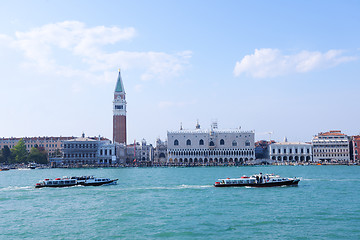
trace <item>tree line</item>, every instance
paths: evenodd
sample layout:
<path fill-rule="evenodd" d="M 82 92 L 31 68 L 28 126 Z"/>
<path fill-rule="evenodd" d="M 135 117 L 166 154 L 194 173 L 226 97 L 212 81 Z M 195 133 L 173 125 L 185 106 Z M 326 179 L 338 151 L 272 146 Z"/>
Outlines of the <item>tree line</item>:
<path fill-rule="evenodd" d="M 18 143 L 11 149 L 6 145 L 1 149 L 0 154 L 0 163 L 11 164 L 24 163 L 33 162 L 41 164 L 47 164 L 48 162 L 48 154 L 46 150 L 42 147 L 40 147 L 37 145 L 31 148 L 30 152 L 27 151 L 25 143 L 23 139 L 20 139 Z"/>

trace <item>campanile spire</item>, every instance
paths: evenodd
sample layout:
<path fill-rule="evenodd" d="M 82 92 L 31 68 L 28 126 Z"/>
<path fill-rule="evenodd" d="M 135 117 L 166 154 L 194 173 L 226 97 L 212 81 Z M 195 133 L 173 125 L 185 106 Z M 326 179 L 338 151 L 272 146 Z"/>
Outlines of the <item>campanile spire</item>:
<path fill-rule="evenodd" d="M 125 92 L 122 79 L 121 76 L 121 72 L 119 68 L 119 71 L 116 85 L 114 93 L 113 108 L 113 142 L 122 143 L 122 144 L 126 144 L 126 103 Z"/>

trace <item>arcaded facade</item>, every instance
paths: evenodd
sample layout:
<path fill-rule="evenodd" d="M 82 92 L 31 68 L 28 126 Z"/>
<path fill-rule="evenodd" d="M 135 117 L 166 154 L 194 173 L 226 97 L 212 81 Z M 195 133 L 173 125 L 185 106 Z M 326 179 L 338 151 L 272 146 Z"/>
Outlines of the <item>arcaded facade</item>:
<path fill-rule="evenodd" d="M 219 129 L 202 130 L 198 127 L 194 130 L 190 130 L 168 131 L 167 136 L 167 143 L 168 147 L 167 152 L 167 158 L 169 163 L 174 164 L 205 164 L 209 163 L 224 164 L 241 164 L 245 163 L 249 160 L 255 159 L 254 142 L 254 131 L 242 131 L 237 129 L 233 130 L 217 130 Z"/>
<path fill-rule="evenodd" d="M 273 143 L 269 145 L 269 153 L 270 159 L 271 159 L 278 162 L 312 162 L 312 147 L 310 143 L 293 142 L 289 142 L 285 141 L 283 142 Z"/>

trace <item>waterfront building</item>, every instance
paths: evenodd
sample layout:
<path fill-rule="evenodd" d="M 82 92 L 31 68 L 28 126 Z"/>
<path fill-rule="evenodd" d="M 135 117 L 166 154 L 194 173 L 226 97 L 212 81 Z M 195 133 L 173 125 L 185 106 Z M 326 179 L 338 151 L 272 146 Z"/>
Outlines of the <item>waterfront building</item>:
<path fill-rule="evenodd" d="M 313 160 L 317 162 L 350 162 L 350 142 L 348 136 L 344 134 L 337 130 L 333 130 L 328 132 L 322 133 L 322 132 L 315 136 L 312 141 L 313 149 Z"/>
<path fill-rule="evenodd" d="M 120 69 L 119 70 L 118 77 L 114 93 L 113 108 L 113 142 L 127 145 L 126 144 L 127 135 L 126 130 L 126 103 L 125 92 L 121 76 Z"/>
<path fill-rule="evenodd" d="M 353 136 L 352 139 L 353 159 L 352 157 L 353 162 L 359 163 L 360 161 L 360 135 L 356 135 L 358 136 Z"/>
<path fill-rule="evenodd" d="M 167 142 L 168 146 L 167 153 L 168 163 L 173 164 L 188 164 L 192 165 L 203 164 L 241 164 L 245 163 L 249 160 L 255 159 L 254 142 L 254 131 L 241 131 L 240 129 L 226 130 L 219 130 L 216 123 L 208 130 L 201 130 L 198 123 L 195 130 L 185 130 L 181 127 L 179 131 L 167 131 Z"/>
<path fill-rule="evenodd" d="M 0 149 L 1 149 L 6 146 L 7 146 L 11 149 L 15 147 L 20 140 L 21 138 L 24 141 L 27 151 L 30 152 L 31 148 L 38 146 L 39 147 L 44 148 L 45 151 L 47 151 L 49 156 L 61 155 L 61 151 L 63 147 L 63 142 L 67 140 L 74 139 L 74 137 L 56 137 L 50 136 L 52 137 L 43 136 L 45 137 L 32 137 L 12 138 L 14 137 L 8 138 L 0 138 Z"/>
<path fill-rule="evenodd" d="M 275 141 L 273 140 L 268 141 L 264 140 L 260 140 L 260 141 L 255 142 L 255 158 L 258 159 L 269 159 L 269 146 L 271 143 L 275 143 Z"/>
<path fill-rule="evenodd" d="M 116 145 L 114 144 L 112 144 L 110 140 L 106 140 L 108 141 L 99 141 L 98 148 L 97 157 L 98 155 L 97 163 L 100 164 L 111 164 L 117 162 L 116 151 Z"/>
<path fill-rule="evenodd" d="M 275 161 L 284 163 L 289 162 L 312 162 L 312 146 L 310 143 L 296 142 L 288 142 L 286 137 L 283 142 L 270 143 L 269 148 L 269 155 L 270 159 Z"/>
<path fill-rule="evenodd" d="M 117 162 L 116 151 L 115 149 L 116 145 L 112 144 L 110 140 L 102 138 L 95 139 L 87 137 L 86 138 L 84 133 L 81 137 L 65 141 L 63 145 L 63 155 L 62 164 L 67 165 L 90 165 L 113 164 Z"/>
<path fill-rule="evenodd" d="M 147 144 L 145 139 L 143 139 L 141 143 L 137 142 L 134 142 L 134 144 L 127 145 L 126 150 L 126 163 L 129 164 L 134 165 L 138 165 L 151 166 L 153 162 L 154 156 L 154 149 L 152 145 L 153 144 Z"/>
<path fill-rule="evenodd" d="M 161 140 L 159 137 L 156 141 L 156 145 L 154 149 L 154 163 L 161 164 L 163 164 L 167 162 L 167 141 L 161 141 Z"/>

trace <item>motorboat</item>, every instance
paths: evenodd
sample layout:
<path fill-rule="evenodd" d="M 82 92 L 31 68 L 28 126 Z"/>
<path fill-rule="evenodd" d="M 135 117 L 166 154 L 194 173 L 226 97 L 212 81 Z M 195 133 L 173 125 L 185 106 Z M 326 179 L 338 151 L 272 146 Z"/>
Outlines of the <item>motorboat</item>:
<path fill-rule="evenodd" d="M 72 179 L 64 177 L 64 178 L 46 179 L 42 180 L 37 183 L 36 182 L 35 188 L 52 187 L 68 187 L 75 186 L 77 185 L 77 181 L 74 179 Z"/>
<path fill-rule="evenodd" d="M 113 185 L 117 184 L 118 179 L 100 178 L 92 176 L 83 176 L 79 177 L 73 177 L 70 179 L 76 179 L 78 184 L 79 185 L 88 186 L 92 186 L 109 185 Z"/>
<path fill-rule="evenodd" d="M 259 173 L 261 174 L 257 174 L 250 176 L 244 176 L 236 178 L 231 178 L 219 179 L 215 182 L 214 186 L 217 187 L 247 187 L 245 186 L 252 187 L 266 187 L 281 186 L 285 186 L 298 185 L 300 179 L 296 177 L 292 178 L 290 178 L 280 177 L 279 175 L 271 174 L 265 174 Z"/>
<path fill-rule="evenodd" d="M 117 184 L 118 179 L 100 178 L 99 178 L 92 176 L 83 176 L 79 177 L 67 177 L 51 179 L 46 179 L 42 180 L 37 183 L 36 182 L 35 188 L 52 187 L 68 187 L 80 185 L 83 186 L 93 186 L 108 185 L 112 185 Z"/>

